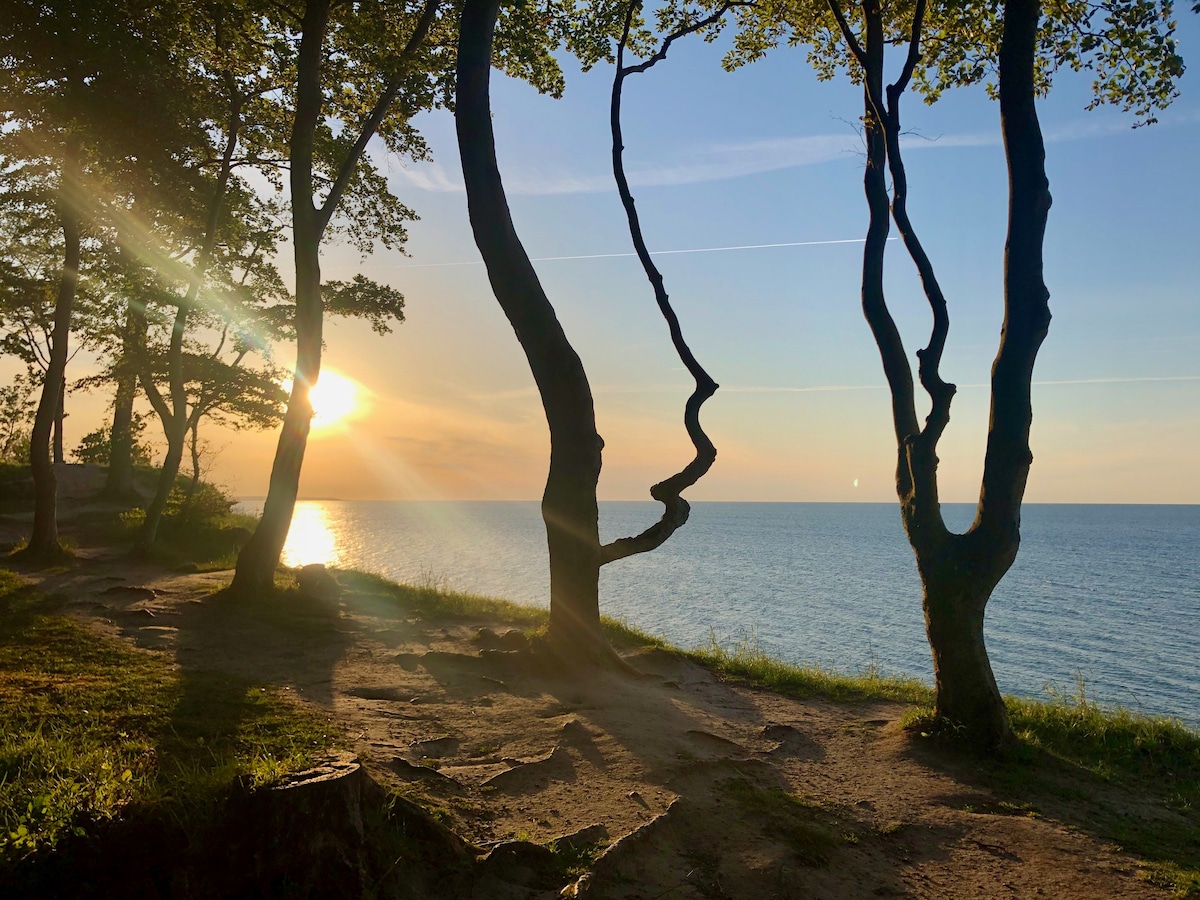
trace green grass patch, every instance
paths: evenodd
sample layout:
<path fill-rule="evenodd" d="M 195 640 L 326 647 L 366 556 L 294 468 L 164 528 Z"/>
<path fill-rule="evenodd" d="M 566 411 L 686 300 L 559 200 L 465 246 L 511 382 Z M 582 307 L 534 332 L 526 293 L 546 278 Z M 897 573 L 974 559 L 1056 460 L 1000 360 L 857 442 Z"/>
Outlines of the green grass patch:
<path fill-rule="evenodd" d="M 751 633 L 734 642 L 720 642 L 713 633 L 709 644 L 686 653 L 688 658 L 728 678 L 739 680 L 783 694 L 800 698 L 818 696 L 841 702 L 885 700 L 913 703 L 931 703 L 933 695 L 931 687 L 916 679 L 882 675 L 872 666 L 859 673 L 838 673 L 812 666 L 791 664 L 772 656 L 760 647 L 755 636 Z"/>
<path fill-rule="evenodd" d="M 357 595 L 356 601 L 362 605 L 381 600 L 388 605 L 398 605 L 408 612 L 424 618 L 442 617 L 463 619 L 486 618 L 526 627 L 543 627 L 549 622 L 549 612 L 545 609 L 484 596 L 449 590 L 438 579 L 426 578 L 415 584 L 398 584 L 381 576 L 352 570 L 340 570 L 335 574 L 339 583 L 344 589 Z"/>
<path fill-rule="evenodd" d="M 335 741 L 328 724 L 281 698 L 272 688 L 217 674 L 181 673 L 156 654 L 136 651 L 53 612 L 53 603 L 24 585 L 14 574 L 0 569 L 0 862 L 11 863 L 97 821 L 116 817 L 130 803 L 152 804 L 184 825 L 203 814 L 236 777 L 267 784 L 288 772 L 306 767 Z"/>

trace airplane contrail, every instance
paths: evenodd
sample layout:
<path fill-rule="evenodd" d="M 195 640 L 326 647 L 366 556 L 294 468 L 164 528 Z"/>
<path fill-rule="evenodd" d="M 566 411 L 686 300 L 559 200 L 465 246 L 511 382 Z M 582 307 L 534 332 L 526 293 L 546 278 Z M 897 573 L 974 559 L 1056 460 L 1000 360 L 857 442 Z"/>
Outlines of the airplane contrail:
<path fill-rule="evenodd" d="M 806 387 L 772 386 L 727 386 L 722 388 L 723 393 L 805 393 L 886 390 L 887 385 L 882 383 L 869 385 L 823 385 Z M 1098 384 L 1124 384 L 1178 382 L 1200 382 L 1200 375 L 1181 375 L 1177 376 L 1112 377 L 1032 381 L 1033 386 L 1083 385 Z M 990 387 L 986 383 L 958 384 L 959 389 L 980 389 Z"/>
<path fill-rule="evenodd" d="M 863 243 L 865 239 L 851 239 L 772 243 L 765 244 L 650 251 L 655 256 L 667 255 L 704 253 L 777 248 Z M 633 257 L 637 254 L 629 252 L 614 253 L 531 258 L 530 262 L 547 261 L 560 261 Z M 481 260 L 470 261 L 439 263 L 411 264 L 401 264 L 393 267 L 404 269 L 438 267 L 452 267 L 484 264 Z"/>

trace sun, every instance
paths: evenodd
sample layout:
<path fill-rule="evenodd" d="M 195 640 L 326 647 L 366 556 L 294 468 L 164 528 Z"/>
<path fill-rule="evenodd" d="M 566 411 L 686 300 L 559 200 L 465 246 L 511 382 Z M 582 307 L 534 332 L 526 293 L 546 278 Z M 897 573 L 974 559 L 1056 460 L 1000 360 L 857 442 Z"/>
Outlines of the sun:
<path fill-rule="evenodd" d="M 362 389 L 357 382 L 332 370 L 326 369 L 321 372 L 317 383 L 310 391 L 309 397 L 312 404 L 314 413 L 312 421 L 313 426 L 318 428 L 332 425 L 352 416 L 360 409 Z"/>

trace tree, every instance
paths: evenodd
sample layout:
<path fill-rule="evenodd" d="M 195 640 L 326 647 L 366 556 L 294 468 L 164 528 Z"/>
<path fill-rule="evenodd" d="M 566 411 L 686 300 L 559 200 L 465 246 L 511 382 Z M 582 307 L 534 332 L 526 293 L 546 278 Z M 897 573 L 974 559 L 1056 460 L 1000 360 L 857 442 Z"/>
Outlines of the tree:
<path fill-rule="evenodd" d="M 624 175 L 620 121 L 621 85 L 630 72 L 643 71 L 665 55 L 671 40 L 709 23 L 686 27 L 671 36 L 647 65 L 626 68 L 623 62 L 637 7 L 614 5 L 596 14 L 582 30 L 564 32 L 587 65 L 609 53 L 609 34 L 619 34 L 611 114 L 614 170 L 635 245 L 677 349 L 696 381 L 696 388 L 686 405 L 685 422 L 696 449 L 695 459 L 681 472 L 652 487 L 651 494 L 665 506 L 659 521 L 641 534 L 602 545 L 599 540 L 597 490 L 604 443 L 597 431 L 592 393 L 582 362 L 566 335 L 514 228 L 497 163 L 489 94 L 494 42 L 500 10 L 498 0 L 465 0 L 460 24 L 456 103 L 457 133 L 471 224 L 494 293 L 524 351 L 543 404 L 551 440 L 550 466 L 541 506 L 550 558 L 551 598 L 549 633 L 553 648 L 574 662 L 611 660 L 614 656 L 602 633 L 599 612 L 599 571 L 602 564 L 659 547 L 688 518 L 689 506 L 680 494 L 709 470 L 717 451 L 699 426 L 699 408 L 717 387 L 688 349 L 663 284 L 645 246 L 634 202 Z M 548 48 L 534 44 L 520 58 L 536 58 Z M 501 55 L 496 62 L 510 67 L 512 59 Z M 509 16 L 520 15 L 521 7 L 505 10 Z M 546 31 L 545 38 L 552 41 L 558 36 Z"/>
<path fill-rule="evenodd" d="M 172 96 L 169 67 L 163 65 L 162 16 L 170 17 L 166 4 L 145 6 L 134 0 L 119 4 L 82 1 L 67 3 L 38 3 L 8 0 L 0 15 L 0 115 L 6 159 L 6 177 L 40 170 L 41 180 L 51 187 L 45 201 L 62 233 L 62 251 L 45 376 L 31 437 L 31 465 L 35 486 L 34 525 L 28 548 L 31 555 L 52 555 L 59 552 L 56 503 L 57 485 L 50 454 L 50 439 L 55 419 L 61 417 L 69 339 L 80 274 L 85 229 L 93 224 L 92 208 L 117 160 L 133 160 L 146 166 L 156 144 L 143 133 L 137 117 Z M 137 73 L 156 69 L 161 77 L 149 82 Z"/>
<path fill-rule="evenodd" d="M 1043 238 L 1051 202 L 1035 99 L 1048 89 L 1055 66 L 1095 69 L 1095 103 L 1115 102 L 1146 117 L 1172 99 L 1183 63 L 1175 52 L 1169 3 L 1112 0 L 1102 5 L 1062 4 L 1044 21 L 1039 0 L 1006 0 L 1001 8 L 982 4 L 893 5 L 864 0 L 847 14 L 839 0 L 828 0 L 828 15 L 820 5 L 791 4 L 778 19 L 747 14 L 729 65 L 753 59 L 791 28 L 790 42 L 809 44 L 819 73 L 828 78 L 844 63 L 864 89 L 867 158 L 864 185 L 870 217 L 863 257 L 862 306 L 879 350 L 890 392 L 898 456 L 896 483 L 905 528 L 921 574 L 926 628 L 934 662 L 937 719 L 964 731 L 979 746 L 993 750 L 1013 742 L 1012 729 L 987 656 L 983 630 L 986 602 L 1015 559 L 1020 545 L 1020 510 L 1030 468 L 1031 384 L 1035 359 L 1050 324 L 1049 293 L 1043 278 Z M 1005 249 L 1004 326 L 991 377 L 991 412 L 982 483 L 974 521 L 964 534 L 951 533 L 942 519 L 938 492 L 937 445 L 949 419 L 955 386 L 942 379 L 940 364 L 949 328 L 948 304 L 907 212 L 908 183 L 902 157 L 899 102 L 913 78 L 931 101 L 946 87 L 986 80 L 994 69 L 1009 179 L 1009 218 Z M 917 353 L 919 381 L 932 403 L 923 426 L 916 415 L 913 381 L 903 342 L 886 304 L 883 285 L 884 251 L 892 219 L 920 276 L 933 318 L 929 343 Z M 896 42 L 908 47 L 898 80 L 884 88 L 885 48 Z M 1098 29 L 1092 22 L 1101 10 L 1105 18 Z"/>
<path fill-rule="evenodd" d="M 33 418 L 35 404 L 32 398 L 35 387 L 34 379 L 28 375 L 18 374 L 9 386 L 0 388 L 0 461 L 27 464 L 30 441 L 29 426 Z"/>
<path fill-rule="evenodd" d="M 299 36 L 294 72 L 294 111 L 288 149 L 289 179 L 296 281 L 295 322 L 297 357 L 292 388 L 274 460 L 262 517 L 239 557 L 231 592 L 245 596 L 270 590 L 292 517 L 312 416 L 309 391 L 319 381 L 323 314 L 320 267 L 320 244 L 339 209 L 349 220 L 350 235 L 362 245 L 376 236 L 387 246 L 404 240 L 404 222 L 414 215 L 390 195 L 364 153 L 370 140 L 378 133 L 391 151 L 421 156 L 425 147 L 408 123 L 413 114 L 433 102 L 437 82 L 429 48 L 440 27 L 441 0 L 427 0 L 415 17 L 404 3 L 332 8 L 330 0 L 307 0 L 292 27 Z M 344 127 L 337 136 L 328 128 L 331 116 Z"/>
<path fill-rule="evenodd" d="M 72 452 L 73 458 L 80 463 L 107 466 L 111 465 L 111 426 L 102 426 L 82 436 L 79 444 Z M 134 413 L 130 428 L 132 439 L 131 458 L 136 465 L 147 467 L 151 464 L 150 447 L 143 442 L 142 435 L 146 428 L 144 417 Z"/>

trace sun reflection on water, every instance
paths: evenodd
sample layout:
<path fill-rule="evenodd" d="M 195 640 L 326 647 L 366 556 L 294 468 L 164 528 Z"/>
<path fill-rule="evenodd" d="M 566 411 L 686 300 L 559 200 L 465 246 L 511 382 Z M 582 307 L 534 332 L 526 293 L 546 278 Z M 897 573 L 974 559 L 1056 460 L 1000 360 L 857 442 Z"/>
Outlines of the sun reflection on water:
<path fill-rule="evenodd" d="M 322 505 L 317 503 L 297 503 L 282 555 L 282 564 L 292 567 L 320 563 L 330 566 L 339 564 L 341 560 L 335 533 L 330 526 L 328 517 Z"/>

